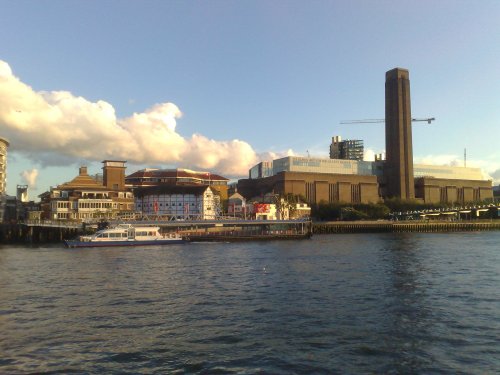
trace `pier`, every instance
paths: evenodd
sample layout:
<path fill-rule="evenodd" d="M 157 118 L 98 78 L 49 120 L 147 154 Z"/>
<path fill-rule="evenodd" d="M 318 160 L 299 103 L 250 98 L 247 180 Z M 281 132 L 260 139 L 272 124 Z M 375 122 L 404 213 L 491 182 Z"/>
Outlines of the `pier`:
<path fill-rule="evenodd" d="M 79 234 L 83 233 L 81 222 L 79 226 L 71 225 L 51 225 L 48 223 L 44 223 L 41 225 L 27 225 L 24 223 L 5 223 L 0 225 L 0 243 L 13 243 L 20 242 L 37 243 L 60 242 L 66 239 L 74 238 Z"/>
<path fill-rule="evenodd" d="M 312 234 L 312 222 L 308 220 L 245 220 L 232 218 L 223 220 L 189 220 L 163 221 L 153 217 L 143 217 L 143 218 L 126 221 L 127 224 L 146 226 L 159 226 L 161 233 L 176 232 L 180 235 L 192 241 L 233 241 L 310 238 Z M 106 226 L 113 227 L 125 221 L 97 221 L 92 222 L 37 220 L 32 220 L 21 223 L 11 224 L 1 224 L 0 229 L 0 242 L 30 242 L 34 243 L 53 242 L 60 242 L 66 239 L 72 239 L 81 234 L 94 232 L 98 226 L 102 227 Z"/>
<path fill-rule="evenodd" d="M 431 220 L 405 221 L 353 221 L 313 222 L 305 220 L 285 220 L 281 221 L 253 220 L 211 220 L 189 221 L 157 221 L 148 219 L 140 221 L 130 221 L 126 223 L 141 225 L 159 226 L 161 232 L 166 233 L 174 231 L 192 241 L 240 241 L 296 239 L 309 238 L 314 234 L 368 233 L 391 232 L 443 232 L 500 230 L 500 220 L 444 221 Z M 0 243 L 15 242 L 41 243 L 50 242 L 58 242 L 76 237 L 80 234 L 96 231 L 96 225 L 75 222 L 71 223 L 40 221 L 27 223 L 5 224 L 0 224 Z M 108 222 L 110 227 L 120 222 Z"/>
<path fill-rule="evenodd" d="M 356 233 L 398 232 L 442 232 L 465 231 L 475 231 L 500 230 L 500 221 L 463 221 L 459 222 L 439 221 L 369 221 L 347 222 L 315 222 L 313 225 L 313 234 L 319 234 Z"/>

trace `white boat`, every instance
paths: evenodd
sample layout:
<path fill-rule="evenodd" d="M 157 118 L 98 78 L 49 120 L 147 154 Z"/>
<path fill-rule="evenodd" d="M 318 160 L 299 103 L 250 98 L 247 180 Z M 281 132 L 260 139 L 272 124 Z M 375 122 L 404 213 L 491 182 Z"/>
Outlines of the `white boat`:
<path fill-rule="evenodd" d="M 176 233 L 165 234 L 161 234 L 158 226 L 136 226 L 129 224 L 120 224 L 115 227 L 101 230 L 90 236 L 81 236 L 76 240 L 64 240 L 65 245 L 70 248 L 87 247 L 129 246 L 161 245 L 170 244 L 179 244 L 187 241 Z"/>

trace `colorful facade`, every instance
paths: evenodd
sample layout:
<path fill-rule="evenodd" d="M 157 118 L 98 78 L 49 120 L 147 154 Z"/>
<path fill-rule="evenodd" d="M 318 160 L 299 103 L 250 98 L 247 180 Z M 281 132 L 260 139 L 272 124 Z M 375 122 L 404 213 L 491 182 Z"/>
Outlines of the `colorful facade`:
<path fill-rule="evenodd" d="M 207 186 L 196 186 L 188 185 L 184 186 L 170 185 L 163 185 L 159 186 L 144 187 L 135 189 L 135 211 L 147 215 L 153 215 L 162 216 L 168 220 L 212 220 L 221 216 L 221 205 L 220 198 L 213 187 Z"/>

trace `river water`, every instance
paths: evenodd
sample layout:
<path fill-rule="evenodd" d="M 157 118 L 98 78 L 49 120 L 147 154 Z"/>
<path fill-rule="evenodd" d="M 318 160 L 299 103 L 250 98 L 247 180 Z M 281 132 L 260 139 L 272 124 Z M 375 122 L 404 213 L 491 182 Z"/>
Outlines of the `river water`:
<path fill-rule="evenodd" d="M 66 249 L 58 245 L 35 247 L 0 245 L 0 373 L 118 373 L 122 374 L 151 373 L 241 373 L 245 374 L 364 373 L 499 373 L 500 362 L 500 232 L 317 235 L 312 240 L 241 243 L 201 243 L 143 248 Z"/>

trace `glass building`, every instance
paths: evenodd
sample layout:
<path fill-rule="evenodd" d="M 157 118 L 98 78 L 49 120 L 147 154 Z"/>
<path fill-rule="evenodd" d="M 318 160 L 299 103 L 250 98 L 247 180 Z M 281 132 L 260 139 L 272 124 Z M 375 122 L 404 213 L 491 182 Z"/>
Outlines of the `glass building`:
<path fill-rule="evenodd" d="M 414 169 L 414 178 L 423 177 L 431 177 L 443 179 L 477 180 L 484 180 L 484 178 L 480 168 L 458 167 L 453 166 L 449 166 L 427 165 L 415 164 L 413 169 Z"/>
<path fill-rule="evenodd" d="M 249 174 L 250 179 L 263 178 L 278 174 L 280 172 L 296 172 L 317 173 L 336 174 L 359 175 L 375 175 L 381 178 L 384 174 L 384 169 L 385 161 L 375 161 L 375 162 L 351 160 L 318 158 L 313 158 L 294 156 L 289 156 L 271 161 L 261 162 L 250 169 Z M 430 177 L 442 179 L 471 180 L 484 180 L 480 167 L 478 168 L 414 164 L 414 177 Z"/>
<path fill-rule="evenodd" d="M 253 167 L 249 170 L 249 178 L 252 179 L 262 178 L 269 177 L 273 175 L 273 161 L 264 161 L 259 163 Z"/>
<path fill-rule="evenodd" d="M 362 140 L 346 140 L 342 141 L 340 136 L 332 136 L 332 142 L 330 146 L 330 158 L 333 159 L 356 160 L 361 161 L 363 160 L 364 152 L 364 146 Z"/>
<path fill-rule="evenodd" d="M 351 160 L 317 158 L 312 158 L 293 156 L 290 156 L 279 159 L 273 161 L 273 174 L 275 175 L 280 172 L 286 171 L 291 172 L 323 173 L 336 174 L 367 175 L 374 175 L 372 168 L 372 162 Z"/>

